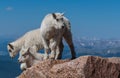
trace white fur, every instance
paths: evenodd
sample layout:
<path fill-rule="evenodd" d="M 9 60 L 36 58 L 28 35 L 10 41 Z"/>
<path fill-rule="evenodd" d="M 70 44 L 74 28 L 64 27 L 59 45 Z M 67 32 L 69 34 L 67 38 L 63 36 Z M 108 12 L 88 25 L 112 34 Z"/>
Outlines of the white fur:
<path fill-rule="evenodd" d="M 45 16 L 41 24 L 41 28 L 40 26 L 41 31 L 40 31 L 42 38 L 41 36 L 43 43 L 45 54 L 45 58 L 43 59 L 47 59 L 48 57 L 49 47 L 51 50 L 51 58 L 56 59 L 58 59 L 54 57 L 59 55 L 60 54 L 58 53 L 56 53 L 57 46 L 59 45 L 61 39 L 64 32 L 65 24 L 65 22 L 61 19 L 63 19 L 63 15 L 60 13 L 55 13 L 53 14 L 49 14 Z M 49 43 L 52 38 L 53 41 L 51 45 L 51 49 L 49 46 L 50 43 Z M 59 54 L 57 55 L 55 54 Z"/>
<path fill-rule="evenodd" d="M 41 53 L 37 53 L 37 49 L 36 49 L 36 46 L 34 46 L 27 49 L 26 48 L 22 47 L 21 51 L 20 51 L 18 60 L 21 64 L 25 64 L 21 68 L 23 69 L 23 67 L 25 67 L 26 66 L 26 68 L 24 68 L 25 69 L 31 67 L 34 64 L 38 63 L 39 61 L 42 61 L 44 57 L 44 54 L 41 54 Z M 26 64 L 26 65 L 25 65 Z"/>
<path fill-rule="evenodd" d="M 27 67 L 26 63 L 21 63 L 20 66 L 21 71 L 22 70 L 26 70 L 27 68 Z"/>
<path fill-rule="evenodd" d="M 32 47 L 30 46 L 37 45 L 35 46 L 39 49 L 38 50 L 43 48 L 43 46 L 42 41 L 40 37 L 41 37 L 40 34 L 40 29 L 36 29 L 28 32 L 23 36 L 17 40 L 11 43 L 10 44 L 11 45 L 14 47 L 14 50 L 10 48 L 9 44 L 7 47 L 8 47 L 8 51 L 9 49 L 13 51 L 8 53 L 11 55 L 9 56 L 13 57 L 18 54 L 18 53 L 22 47 L 23 46 L 28 47 Z"/>

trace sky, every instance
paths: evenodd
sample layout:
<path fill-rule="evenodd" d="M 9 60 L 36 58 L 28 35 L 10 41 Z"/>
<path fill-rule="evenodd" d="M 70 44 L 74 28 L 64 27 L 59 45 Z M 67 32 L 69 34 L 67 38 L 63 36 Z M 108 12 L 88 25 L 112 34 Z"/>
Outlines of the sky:
<path fill-rule="evenodd" d="M 49 13 L 60 12 L 64 12 L 66 17 L 70 20 L 71 24 L 71 30 L 74 38 L 84 37 L 88 37 L 93 38 L 91 37 L 102 38 L 116 38 L 120 39 L 120 0 L 0 0 L 0 36 L 12 36 L 10 37 L 18 36 L 22 36 L 24 33 L 29 31 L 40 27 L 41 22 L 45 15 L 46 15 Z"/>

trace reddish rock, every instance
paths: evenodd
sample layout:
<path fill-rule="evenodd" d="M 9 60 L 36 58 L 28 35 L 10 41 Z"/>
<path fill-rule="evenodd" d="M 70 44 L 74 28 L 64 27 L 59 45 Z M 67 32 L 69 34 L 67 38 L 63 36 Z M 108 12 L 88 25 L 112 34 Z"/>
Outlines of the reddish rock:
<path fill-rule="evenodd" d="M 120 78 L 120 58 L 105 58 L 94 56 L 82 56 L 74 60 L 48 60 L 42 61 L 23 72 L 18 78 Z"/>

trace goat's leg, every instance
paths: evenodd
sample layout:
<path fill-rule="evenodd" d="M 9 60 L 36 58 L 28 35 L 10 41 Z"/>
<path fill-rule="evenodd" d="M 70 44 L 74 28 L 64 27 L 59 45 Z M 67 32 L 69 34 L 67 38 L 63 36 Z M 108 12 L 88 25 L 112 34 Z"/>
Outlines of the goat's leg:
<path fill-rule="evenodd" d="M 56 39 L 57 42 L 56 47 L 56 54 L 55 59 L 61 59 L 62 55 L 63 47 L 64 47 L 62 41 L 62 34 L 60 34 Z"/>
<path fill-rule="evenodd" d="M 51 59 L 55 59 L 56 51 L 57 42 L 54 40 L 52 40 L 54 41 L 50 43 L 51 48 L 50 46 L 51 52 L 50 57 Z"/>
<path fill-rule="evenodd" d="M 44 59 L 48 59 L 49 57 L 49 53 L 48 55 L 49 49 L 49 45 L 48 47 L 49 44 L 47 40 L 43 38 L 42 39 L 43 44 L 44 48 L 44 50 L 45 56 L 44 54 Z"/>
<path fill-rule="evenodd" d="M 73 42 L 72 39 L 72 34 L 70 30 L 66 30 L 65 34 L 63 34 L 63 36 L 65 40 L 69 46 L 71 51 L 72 58 L 70 59 L 75 59 L 76 57 L 76 55 Z"/>
<path fill-rule="evenodd" d="M 60 52 L 61 54 L 59 46 L 57 46 L 55 59 L 61 59 L 61 57 Z"/>
<path fill-rule="evenodd" d="M 60 41 L 62 38 L 58 37 L 60 36 L 55 36 L 55 37 L 51 39 L 50 44 L 51 51 L 50 58 L 53 59 L 58 59 L 59 53 L 60 55 L 60 50 L 58 46 Z"/>
<path fill-rule="evenodd" d="M 57 47 L 56 51 L 56 55 L 55 59 L 61 59 L 62 58 L 62 54 L 64 46 L 62 41 L 62 37 L 59 44 Z"/>
<path fill-rule="evenodd" d="M 23 71 L 27 69 L 28 68 L 26 63 L 21 63 L 20 65 L 20 69 Z"/>

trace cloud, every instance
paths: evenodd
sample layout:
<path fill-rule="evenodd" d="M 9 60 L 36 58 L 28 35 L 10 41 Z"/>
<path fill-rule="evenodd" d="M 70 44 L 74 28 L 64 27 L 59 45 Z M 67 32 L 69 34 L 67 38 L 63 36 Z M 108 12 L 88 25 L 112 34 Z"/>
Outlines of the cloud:
<path fill-rule="evenodd" d="M 12 11 L 13 9 L 13 7 L 9 6 L 4 9 L 7 11 Z"/>

